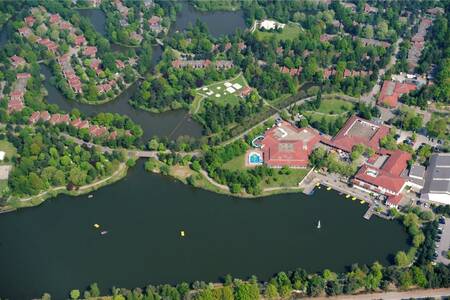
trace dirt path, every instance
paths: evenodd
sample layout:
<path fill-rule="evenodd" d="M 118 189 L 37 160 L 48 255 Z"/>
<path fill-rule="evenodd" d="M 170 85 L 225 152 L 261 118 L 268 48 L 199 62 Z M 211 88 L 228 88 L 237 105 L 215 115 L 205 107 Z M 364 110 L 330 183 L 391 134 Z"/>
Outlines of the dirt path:
<path fill-rule="evenodd" d="M 223 185 L 217 182 L 209 176 L 207 172 L 204 170 L 200 170 L 200 173 L 212 184 L 222 190 L 227 191 L 225 192 L 230 192 L 229 187 L 225 185 Z"/>
<path fill-rule="evenodd" d="M 328 300 L 347 300 L 345 299 L 354 300 L 372 300 L 376 299 L 391 300 L 401 299 L 418 298 L 437 297 L 450 296 L 450 288 L 443 288 L 441 289 L 415 290 L 398 292 L 374 293 L 369 294 L 351 295 L 346 295 L 331 297 L 324 297 L 304 298 L 301 299 Z"/>

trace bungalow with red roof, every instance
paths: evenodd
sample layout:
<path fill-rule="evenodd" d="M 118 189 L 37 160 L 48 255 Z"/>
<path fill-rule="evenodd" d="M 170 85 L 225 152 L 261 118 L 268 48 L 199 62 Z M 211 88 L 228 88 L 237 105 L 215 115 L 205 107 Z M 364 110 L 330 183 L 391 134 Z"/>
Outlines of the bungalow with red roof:
<path fill-rule="evenodd" d="M 307 167 L 309 162 L 308 158 L 309 156 L 321 139 L 319 133 L 315 130 L 309 127 L 303 128 L 297 128 L 288 122 L 284 121 L 274 126 L 265 133 L 264 138 L 261 143 L 261 147 L 264 163 L 268 166 L 274 168 L 279 168 L 286 166 L 293 168 L 303 168 Z"/>
<path fill-rule="evenodd" d="M 367 147 L 369 147 L 376 151 L 380 150 L 379 141 L 385 136 L 389 134 L 389 127 L 383 124 L 379 125 L 354 115 L 348 119 L 342 129 L 329 141 L 323 140 L 324 143 L 334 148 L 350 153 L 355 145 L 362 144 Z"/>
<path fill-rule="evenodd" d="M 93 46 L 88 46 L 83 49 L 83 55 L 87 56 L 92 57 L 92 58 L 96 56 L 97 51 L 97 47 Z"/>
<path fill-rule="evenodd" d="M 27 79 L 31 78 L 31 74 L 29 73 L 18 73 L 17 75 L 16 73 L 16 78 L 19 79 Z"/>
<path fill-rule="evenodd" d="M 246 49 L 247 47 L 247 45 L 243 42 L 239 42 L 238 45 L 238 49 L 241 51 Z"/>
<path fill-rule="evenodd" d="M 92 125 L 94 126 L 89 127 L 89 134 L 95 137 L 99 137 L 103 135 L 108 131 L 106 127 L 96 125 Z"/>
<path fill-rule="evenodd" d="M 26 38 L 30 37 L 32 34 L 32 32 L 30 28 L 26 27 L 23 27 L 18 29 L 20 35 Z"/>
<path fill-rule="evenodd" d="M 116 59 L 115 64 L 116 62 L 116 67 L 120 69 L 121 69 L 125 68 L 125 64 L 122 60 Z"/>
<path fill-rule="evenodd" d="M 211 61 L 209 60 L 182 60 L 178 59 L 173 61 L 172 62 L 172 67 L 179 69 L 180 68 L 191 67 L 195 69 L 200 69 L 209 67 L 211 65 Z"/>
<path fill-rule="evenodd" d="M 46 38 L 47 39 L 43 39 L 39 38 L 36 42 L 44 46 L 50 51 L 54 53 L 57 51 L 58 47 L 58 45 L 52 41 Z"/>
<path fill-rule="evenodd" d="M 247 86 L 246 86 L 241 90 L 240 95 L 240 96 L 244 98 L 250 95 L 253 89 L 251 87 Z"/>
<path fill-rule="evenodd" d="M 89 128 L 89 122 L 87 120 L 83 120 L 80 118 L 78 118 L 70 122 L 71 125 L 76 128 L 79 129 Z"/>
<path fill-rule="evenodd" d="M 34 24 L 36 20 L 33 16 L 26 16 L 24 20 L 25 22 L 28 27 L 32 27 Z"/>
<path fill-rule="evenodd" d="M 29 123 L 31 124 L 34 124 L 39 121 L 40 117 L 40 112 L 38 111 L 34 111 L 36 112 L 33 112 L 29 119 Z"/>
<path fill-rule="evenodd" d="M 352 181 L 355 187 L 371 193 L 379 194 L 387 196 L 387 205 L 397 208 L 402 198 L 400 194 L 406 185 L 406 180 L 400 175 L 407 167 L 408 161 L 413 157 L 409 153 L 399 150 L 390 151 L 390 150 L 381 149 L 379 152 L 379 156 L 371 163 L 364 164 L 359 170 Z"/>
<path fill-rule="evenodd" d="M 84 36 L 82 35 L 78 36 L 77 35 L 74 39 L 74 42 L 76 46 L 86 45 L 84 44 L 86 44 L 86 40 Z"/>
<path fill-rule="evenodd" d="M 26 61 L 22 57 L 15 55 L 14 55 L 10 58 L 12 66 L 15 68 L 21 67 L 21 66 L 25 65 Z"/>
<path fill-rule="evenodd" d="M 151 30 L 158 33 L 162 30 L 161 22 L 161 18 L 158 16 L 153 16 L 148 20 L 148 24 L 150 29 Z"/>
<path fill-rule="evenodd" d="M 404 94 L 406 94 L 417 89 L 416 85 L 408 83 L 403 83 L 386 80 L 383 84 L 378 101 L 378 105 L 386 105 L 392 108 L 396 107 L 398 103 L 398 99 Z"/>
<path fill-rule="evenodd" d="M 92 59 L 91 64 L 90 62 L 90 67 L 95 71 L 97 75 L 102 71 L 100 66 L 101 62 L 101 60 L 97 59 Z"/>
<path fill-rule="evenodd" d="M 58 15 L 60 14 L 50 14 L 49 21 L 51 24 L 55 24 L 60 22 L 61 20 L 60 16 Z"/>

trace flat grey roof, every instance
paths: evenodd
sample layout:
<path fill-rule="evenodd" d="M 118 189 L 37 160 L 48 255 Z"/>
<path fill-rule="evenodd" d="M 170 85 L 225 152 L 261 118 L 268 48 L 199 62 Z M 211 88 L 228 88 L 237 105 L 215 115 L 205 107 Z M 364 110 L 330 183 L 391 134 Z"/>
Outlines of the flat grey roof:
<path fill-rule="evenodd" d="M 437 166 L 446 166 L 450 167 L 450 153 L 444 153 L 440 154 L 434 154 L 433 156 L 437 155 L 436 156 L 436 162 Z"/>
<path fill-rule="evenodd" d="M 415 165 L 417 164 L 413 165 L 412 165 L 409 172 L 409 177 L 422 178 L 424 178 L 425 172 L 425 167 L 420 165 Z"/>
<path fill-rule="evenodd" d="M 422 193 L 446 193 L 450 194 L 450 154 L 438 154 L 436 153 L 431 156 L 429 166 L 426 173 L 425 180 L 425 184 Z"/>

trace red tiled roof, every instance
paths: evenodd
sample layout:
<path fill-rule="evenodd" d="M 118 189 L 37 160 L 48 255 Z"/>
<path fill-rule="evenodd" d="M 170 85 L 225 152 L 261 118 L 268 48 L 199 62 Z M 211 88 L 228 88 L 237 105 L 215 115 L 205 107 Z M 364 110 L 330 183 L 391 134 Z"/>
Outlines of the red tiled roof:
<path fill-rule="evenodd" d="M 124 68 L 125 66 L 124 62 L 121 60 L 118 59 L 114 62 L 116 62 L 116 66 L 120 69 Z"/>
<path fill-rule="evenodd" d="M 400 175 L 407 167 L 407 163 L 412 157 L 410 153 L 404 151 L 398 150 L 392 150 L 394 151 L 384 149 L 380 149 L 379 153 L 383 155 L 389 155 L 389 157 L 386 162 L 385 162 L 381 168 L 382 169 L 391 174 L 396 176 L 400 176 Z"/>
<path fill-rule="evenodd" d="M 56 23 L 60 21 L 60 18 L 59 14 L 51 14 L 49 20 L 49 22 L 53 24 L 54 23 Z"/>
<path fill-rule="evenodd" d="M 401 195 L 403 194 L 398 194 L 400 195 L 393 196 L 389 196 L 387 200 L 387 204 L 389 205 L 398 206 L 398 205 L 401 201 L 403 196 Z"/>
<path fill-rule="evenodd" d="M 161 20 L 162 19 L 158 16 L 153 16 L 148 20 L 148 24 L 151 26 L 155 26 L 158 25 Z"/>
<path fill-rule="evenodd" d="M 31 74 L 29 73 L 18 73 L 16 76 L 17 79 L 27 79 L 31 78 Z"/>
<path fill-rule="evenodd" d="M 383 84 L 378 101 L 379 104 L 385 104 L 391 107 L 396 107 L 398 102 L 399 97 L 403 94 L 407 94 L 411 91 L 416 90 L 416 85 L 412 84 L 406 83 L 395 82 L 387 80 Z"/>
<path fill-rule="evenodd" d="M 354 115 L 348 119 L 344 126 L 338 133 L 329 143 L 329 144 L 334 147 L 350 153 L 354 145 L 361 144 L 371 148 L 376 151 L 380 148 L 379 143 L 380 139 L 389 134 L 389 127 L 382 125 L 378 125 L 374 123 L 364 119 L 358 117 Z M 364 136 L 352 135 L 348 132 L 356 122 L 360 122 L 372 127 L 376 131 L 370 138 Z"/>
<path fill-rule="evenodd" d="M 382 169 L 378 169 L 367 165 L 363 165 L 356 174 L 354 183 L 358 184 L 360 186 L 374 191 L 374 192 L 391 195 L 396 195 L 400 192 L 403 187 L 405 183 L 405 179 L 399 176 L 396 176 Z M 386 189 L 388 191 L 383 191 L 382 189 Z M 371 185 L 372 187 L 368 186 Z"/>
<path fill-rule="evenodd" d="M 309 161 L 308 158 L 309 154 L 313 151 L 314 147 L 320 140 L 320 136 L 317 131 L 311 128 L 297 128 L 287 122 L 282 122 L 279 126 L 275 126 L 267 131 L 262 142 L 262 150 L 265 164 L 272 167 L 290 166 L 291 167 L 306 167 Z"/>
<path fill-rule="evenodd" d="M 97 49 L 95 46 L 87 46 L 83 51 L 83 55 L 87 56 L 91 56 L 91 57 L 96 55 Z"/>
<path fill-rule="evenodd" d="M 44 121 L 49 121 L 51 117 L 51 116 L 48 111 L 44 111 L 40 113 L 40 119 Z"/>
<path fill-rule="evenodd" d="M 25 60 L 21 57 L 16 55 L 14 55 L 10 58 L 11 60 L 13 65 L 16 67 L 20 65 L 25 64 Z"/>
<path fill-rule="evenodd" d="M 34 25 L 35 19 L 33 16 L 28 16 L 24 19 L 25 21 L 25 23 L 28 24 L 26 25 L 30 27 Z"/>
<path fill-rule="evenodd" d="M 75 44 L 78 46 L 79 46 L 85 43 L 86 41 L 85 37 L 82 35 L 80 36 L 76 36 L 74 40 Z"/>

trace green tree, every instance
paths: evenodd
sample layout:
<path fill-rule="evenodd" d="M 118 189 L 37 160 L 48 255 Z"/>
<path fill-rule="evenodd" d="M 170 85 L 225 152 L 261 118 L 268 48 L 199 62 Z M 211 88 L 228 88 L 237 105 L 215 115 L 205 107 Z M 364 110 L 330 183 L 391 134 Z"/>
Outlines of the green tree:
<path fill-rule="evenodd" d="M 71 299 L 75 300 L 79 298 L 80 296 L 80 291 L 77 289 L 75 289 L 71 291 L 70 294 Z"/>

